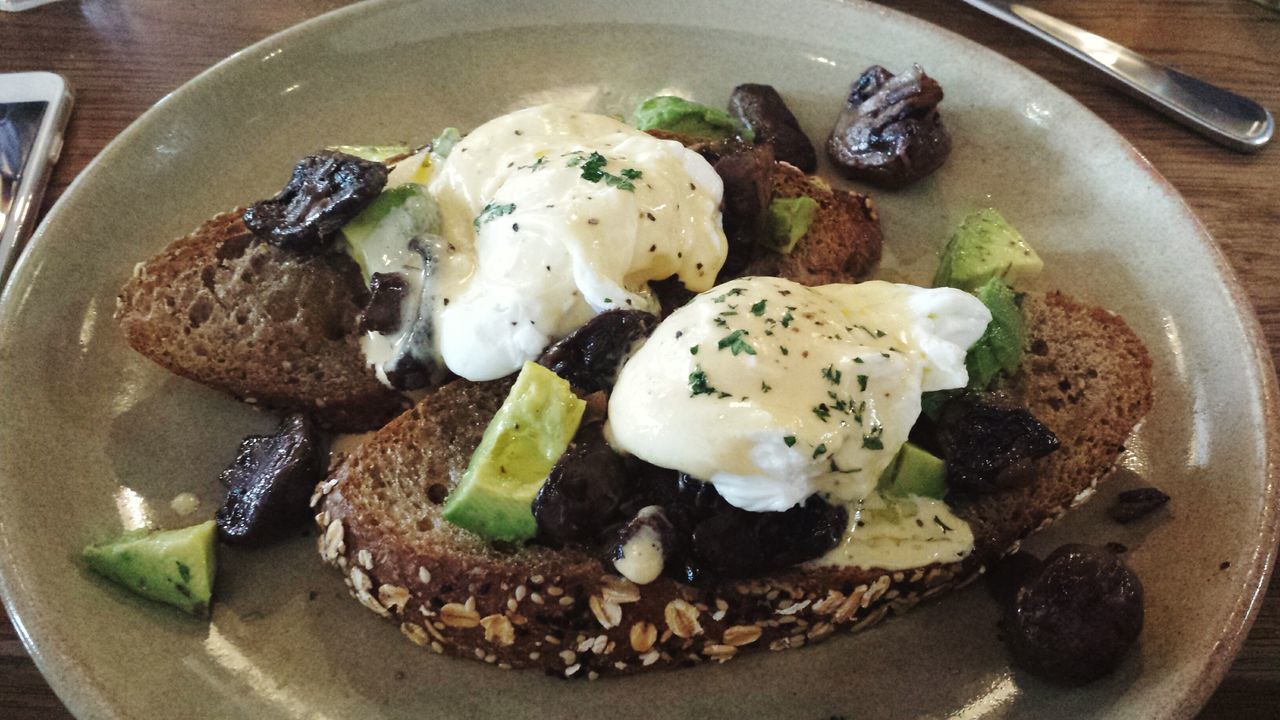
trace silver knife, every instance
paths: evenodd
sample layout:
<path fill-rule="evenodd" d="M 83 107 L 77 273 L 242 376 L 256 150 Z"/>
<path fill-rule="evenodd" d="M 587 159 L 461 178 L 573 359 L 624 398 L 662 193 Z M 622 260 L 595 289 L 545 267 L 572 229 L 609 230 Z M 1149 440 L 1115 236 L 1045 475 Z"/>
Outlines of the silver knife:
<path fill-rule="evenodd" d="M 967 4 L 1023 30 L 1096 68 L 1111 78 L 1126 92 L 1179 122 L 1232 149 L 1243 152 L 1257 152 L 1270 140 L 1275 127 L 1271 113 L 1254 101 L 1145 58 L 1125 47 L 1025 5 L 994 0 L 964 0 Z"/>

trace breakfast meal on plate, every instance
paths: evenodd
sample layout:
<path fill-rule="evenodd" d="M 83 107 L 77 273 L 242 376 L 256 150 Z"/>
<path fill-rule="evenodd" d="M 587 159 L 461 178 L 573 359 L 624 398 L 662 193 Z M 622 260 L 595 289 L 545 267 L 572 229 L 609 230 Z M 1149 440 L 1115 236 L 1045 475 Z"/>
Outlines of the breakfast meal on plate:
<path fill-rule="evenodd" d="M 339 146 L 306 157 L 278 195 L 215 217 L 137 268 L 120 295 L 117 318 L 130 345 L 167 369 L 286 416 L 274 435 L 247 437 L 222 479 L 229 492 L 215 523 L 221 541 L 253 546 L 278 539 L 312 516 L 320 529 L 319 549 L 359 602 L 432 651 L 577 679 L 730 659 L 749 650 L 796 648 L 879 620 L 970 581 L 1008 555 L 1005 637 L 1019 665 L 1065 683 L 1082 683 L 1116 666 L 1142 629 L 1142 585 L 1113 551 L 1067 545 L 1040 563 L 1017 551 L 1022 540 L 1091 496 L 1152 402 L 1151 360 L 1122 318 L 1064 295 L 1027 289 L 1045 263 L 995 209 L 966 216 L 944 246 L 931 288 L 870 279 L 883 241 L 873 201 L 818 177 L 816 150 L 774 87 L 749 83 L 735 88 L 725 111 L 673 96 L 650 97 L 626 121 L 546 104 L 496 117 L 464 135 L 449 128 L 424 148 Z M 897 76 L 875 65 L 855 81 L 825 148 L 842 173 L 894 188 L 927 176 L 943 164 L 953 143 L 937 110 L 943 91 L 918 65 Z M 90 566 L 142 593 L 199 615 L 208 612 L 213 582 L 213 525 L 128 537 L 87 550 Z M 326 431 L 367 432 L 333 452 L 326 466 Z M 1131 501 L 1133 519 L 1163 502 L 1148 493 Z"/>

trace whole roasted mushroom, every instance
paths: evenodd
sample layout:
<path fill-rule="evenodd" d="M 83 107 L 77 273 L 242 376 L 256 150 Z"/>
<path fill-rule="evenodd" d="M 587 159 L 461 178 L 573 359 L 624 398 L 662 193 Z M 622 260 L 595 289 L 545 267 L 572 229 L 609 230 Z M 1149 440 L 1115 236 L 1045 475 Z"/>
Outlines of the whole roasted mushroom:
<path fill-rule="evenodd" d="M 806 173 L 813 174 L 817 169 L 816 153 L 812 144 L 801 128 L 798 121 L 774 87 L 763 84 L 744 84 L 736 87 L 732 92 L 729 103 L 729 111 L 736 119 L 753 132 L 755 143 L 771 146 L 777 159 L 794 165 Z"/>
<path fill-rule="evenodd" d="M 950 138 L 942 123 L 937 107 L 943 96 L 942 87 L 917 64 L 907 72 L 896 76 L 880 66 L 873 66 L 864 71 L 853 84 L 846 104 L 837 120 L 827 144 L 829 157 L 852 178 L 887 187 L 901 187 L 927 176 L 942 165 L 950 151 Z"/>

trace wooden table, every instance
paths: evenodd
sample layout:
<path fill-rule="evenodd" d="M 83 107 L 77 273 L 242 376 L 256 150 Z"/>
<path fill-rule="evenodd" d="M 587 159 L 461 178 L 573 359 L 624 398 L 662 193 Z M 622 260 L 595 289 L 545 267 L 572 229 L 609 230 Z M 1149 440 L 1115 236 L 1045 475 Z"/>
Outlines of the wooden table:
<path fill-rule="evenodd" d="M 18 14 L 0 14 L 0 71 L 53 70 L 66 76 L 77 90 L 77 106 L 47 202 L 51 202 L 109 141 L 160 98 L 223 57 L 274 32 L 345 3 L 340 0 L 225 0 L 210 4 L 165 1 L 84 0 L 62 2 Z M 889 4 L 957 32 L 1013 58 L 1073 95 L 1127 137 L 1180 191 L 1221 244 L 1249 292 L 1274 353 L 1280 348 L 1280 203 L 1274 198 L 1280 175 L 1280 142 L 1257 156 L 1236 155 L 1208 143 L 1108 89 L 1091 74 L 1037 42 L 957 2 L 908 0 Z M 1280 15 L 1244 0 L 1108 0 L 1040 0 L 1034 5 L 1136 50 L 1253 97 L 1274 111 L 1280 111 Z M 1273 581 L 1252 633 L 1222 685 L 1202 714 L 1206 718 L 1275 718 L 1280 697 L 1280 581 Z M 69 717 L 31 662 L 6 617 L 0 624 L 0 715 L 9 719 Z"/>

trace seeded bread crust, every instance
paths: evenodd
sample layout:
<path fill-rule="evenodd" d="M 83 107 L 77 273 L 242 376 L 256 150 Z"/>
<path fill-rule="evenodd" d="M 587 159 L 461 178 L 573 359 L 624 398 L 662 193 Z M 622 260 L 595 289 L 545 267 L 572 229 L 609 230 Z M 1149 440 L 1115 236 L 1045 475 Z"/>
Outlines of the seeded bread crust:
<path fill-rule="evenodd" d="M 342 459 L 314 496 L 322 559 L 340 569 L 354 597 L 373 612 L 398 624 L 408 639 L 435 652 L 477 659 L 505 668 L 539 668 L 555 676 L 586 678 L 730 659 L 747 650 L 796 648 L 842 631 L 856 631 L 976 577 L 984 565 L 1016 547 L 1020 540 L 1086 499 L 1117 458 L 1129 433 L 1151 405 L 1151 365 L 1142 343 L 1118 317 L 1055 294 L 1026 298 L 1024 307 L 1029 323 L 1028 360 L 1003 390 L 1022 401 L 1060 437 L 1062 448 L 1041 461 L 1036 485 L 959 503 L 954 511 L 974 525 L 976 550 L 962 562 L 897 571 L 804 565 L 767 578 L 696 588 L 665 578 L 637 587 L 586 554 L 535 547 L 494 547 L 441 519 L 440 506 L 510 387 L 509 381 L 479 384 L 457 381 L 430 395 Z"/>
<path fill-rule="evenodd" d="M 242 208 L 215 216 L 147 262 L 139 264 L 118 296 L 116 317 L 131 347 L 170 371 L 269 409 L 307 412 L 327 427 L 344 431 L 374 430 L 409 406 L 401 395 L 380 384 L 366 363 L 359 345 L 357 323 L 366 293 L 356 265 L 346 255 L 289 253 L 254 238 L 241 219 Z"/>

